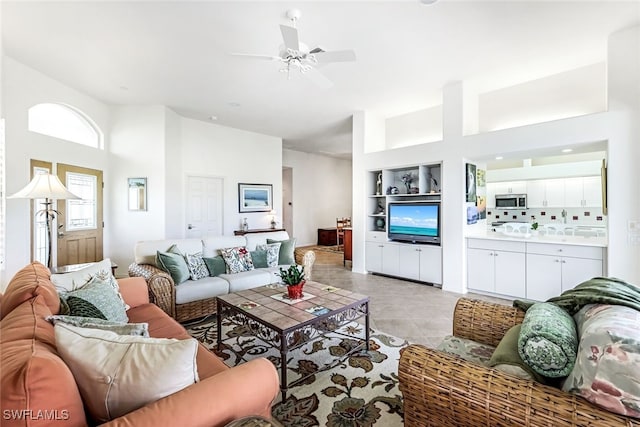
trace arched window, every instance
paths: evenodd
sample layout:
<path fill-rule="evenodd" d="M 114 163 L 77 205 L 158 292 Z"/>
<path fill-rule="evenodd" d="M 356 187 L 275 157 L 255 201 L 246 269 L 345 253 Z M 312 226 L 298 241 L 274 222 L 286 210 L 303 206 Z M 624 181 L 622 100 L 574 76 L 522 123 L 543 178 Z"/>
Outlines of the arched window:
<path fill-rule="evenodd" d="M 102 148 L 102 134 L 99 129 L 91 119 L 83 113 L 76 109 L 65 104 L 45 103 L 34 105 L 29 109 L 28 116 L 28 130 L 61 139 L 96 148 Z"/>

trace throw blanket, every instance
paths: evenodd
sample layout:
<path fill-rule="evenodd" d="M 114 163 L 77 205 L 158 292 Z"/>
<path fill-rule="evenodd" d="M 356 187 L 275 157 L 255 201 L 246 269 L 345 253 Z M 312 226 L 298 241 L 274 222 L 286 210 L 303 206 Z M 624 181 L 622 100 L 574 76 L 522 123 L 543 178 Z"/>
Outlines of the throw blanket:
<path fill-rule="evenodd" d="M 518 341 L 518 352 L 523 361 L 532 369 L 540 375 L 551 378 L 567 377 L 573 368 L 576 358 L 578 346 L 578 339 L 574 320 L 566 311 L 551 303 L 537 303 L 528 310 L 522 323 Z"/>
<path fill-rule="evenodd" d="M 596 277 L 578 285 L 574 288 L 564 292 L 559 296 L 551 298 L 546 302 L 551 302 L 562 308 L 572 316 L 587 304 L 597 304 L 620 305 L 630 307 L 636 310 L 640 311 L 640 288 L 616 278 Z M 516 300 L 512 303 L 514 307 L 527 311 L 535 302 L 527 300 Z"/>

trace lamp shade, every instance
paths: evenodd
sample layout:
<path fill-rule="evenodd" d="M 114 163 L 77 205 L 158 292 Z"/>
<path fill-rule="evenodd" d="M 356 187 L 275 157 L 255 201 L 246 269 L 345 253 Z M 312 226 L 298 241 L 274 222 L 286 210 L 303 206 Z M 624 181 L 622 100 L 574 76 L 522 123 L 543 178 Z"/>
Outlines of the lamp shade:
<path fill-rule="evenodd" d="M 44 199 L 80 199 L 80 198 L 66 189 L 57 176 L 47 173 L 37 173 L 33 178 L 30 183 L 26 185 L 23 189 L 8 197 L 9 198 Z"/>

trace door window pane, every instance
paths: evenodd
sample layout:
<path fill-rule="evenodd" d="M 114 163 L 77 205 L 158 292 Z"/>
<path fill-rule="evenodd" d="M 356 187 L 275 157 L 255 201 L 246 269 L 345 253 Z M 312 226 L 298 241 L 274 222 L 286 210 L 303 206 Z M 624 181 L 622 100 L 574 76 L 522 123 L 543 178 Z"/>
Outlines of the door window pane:
<path fill-rule="evenodd" d="M 80 199 L 70 199 L 66 201 L 66 231 L 97 229 L 97 176 L 68 172 L 66 175 L 66 187 L 72 193 L 82 198 Z"/>

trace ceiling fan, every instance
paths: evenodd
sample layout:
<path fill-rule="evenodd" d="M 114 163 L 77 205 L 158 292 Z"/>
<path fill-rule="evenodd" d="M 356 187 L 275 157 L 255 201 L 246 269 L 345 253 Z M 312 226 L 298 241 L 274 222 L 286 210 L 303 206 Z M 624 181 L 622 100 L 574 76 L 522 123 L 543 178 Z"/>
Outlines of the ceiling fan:
<path fill-rule="evenodd" d="M 326 51 L 319 47 L 310 50 L 306 44 L 300 41 L 296 24 L 301 15 L 300 9 L 289 9 L 286 14 L 287 18 L 292 22 L 292 26 L 284 25 L 280 25 L 281 32 L 284 44 L 282 45 L 278 56 L 270 55 L 242 53 L 231 53 L 235 56 L 240 56 L 258 59 L 278 61 L 282 64 L 280 71 L 286 73 L 288 78 L 291 78 L 292 73 L 299 72 L 307 77 L 314 83 L 323 88 L 329 88 L 334 84 L 325 76 L 315 68 L 333 62 L 348 62 L 357 60 L 354 50 Z"/>

